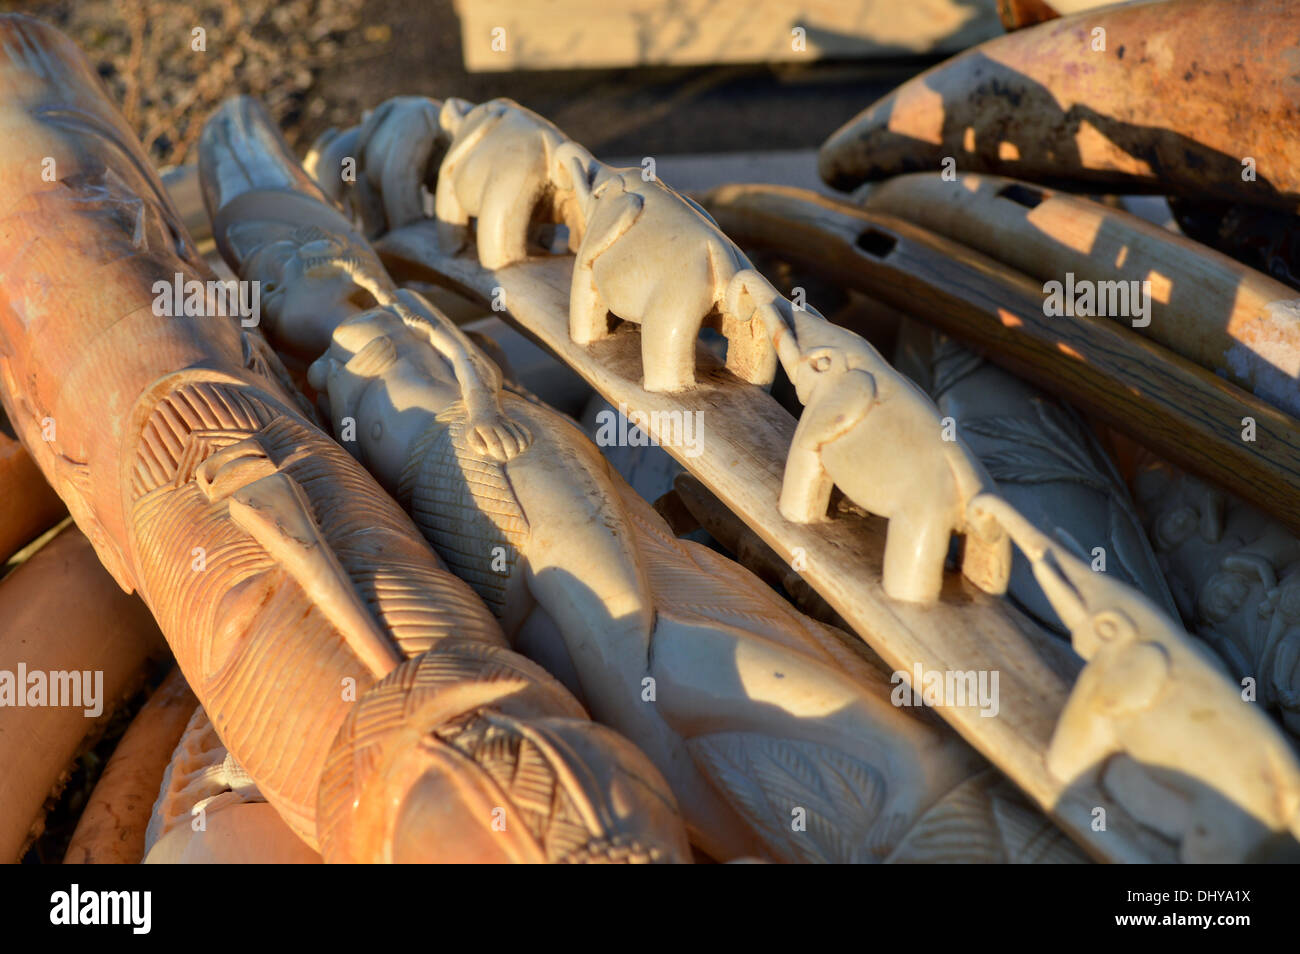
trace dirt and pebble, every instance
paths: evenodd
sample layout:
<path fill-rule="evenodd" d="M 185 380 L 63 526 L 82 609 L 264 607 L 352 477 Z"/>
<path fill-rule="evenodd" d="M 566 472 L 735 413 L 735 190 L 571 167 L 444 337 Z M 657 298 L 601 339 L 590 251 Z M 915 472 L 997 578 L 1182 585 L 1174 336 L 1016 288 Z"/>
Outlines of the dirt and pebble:
<path fill-rule="evenodd" d="M 205 120 L 225 97 L 243 92 L 261 98 L 300 154 L 323 129 L 356 123 L 363 112 L 393 94 L 458 95 L 472 101 L 507 95 L 547 116 L 599 155 L 640 155 L 812 148 L 860 109 L 926 64 L 920 60 L 844 63 L 467 74 L 462 65 L 460 27 L 451 0 L 36 0 L 0 0 L 0 10 L 29 13 L 62 28 L 82 47 L 159 167 L 196 161 L 196 143 Z"/>

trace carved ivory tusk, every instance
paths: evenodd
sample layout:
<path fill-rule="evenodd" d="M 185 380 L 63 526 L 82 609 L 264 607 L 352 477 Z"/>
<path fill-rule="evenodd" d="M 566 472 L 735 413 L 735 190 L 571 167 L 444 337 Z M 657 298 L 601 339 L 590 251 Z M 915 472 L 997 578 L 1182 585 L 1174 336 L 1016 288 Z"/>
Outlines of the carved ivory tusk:
<path fill-rule="evenodd" d="M 0 776 L 0 860 L 18 862 L 30 836 L 43 829 L 42 803 L 55 790 L 84 742 L 144 680 L 148 658 L 166 653 L 157 628 L 141 602 L 122 593 L 100 566 L 88 541 L 73 527 L 67 527 L 0 582 Z"/>
<path fill-rule="evenodd" d="M 139 711 L 116 746 L 79 819 L 64 858 L 64 864 L 139 863 L 144 857 L 146 831 L 165 771 L 184 730 L 198 704 L 179 668 L 174 668 Z"/>
<path fill-rule="evenodd" d="M 935 173 L 898 177 L 874 189 L 863 203 L 868 210 L 895 216 L 957 241 L 1040 282 L 1099 289 L 1093 312 L 1136 331 L 1292 415 L 1300 414 L 1300 292 L 1196 243 L 1123 212 L 1080 197 L 1038 189 L 998 177 L 964 174 L 950 181 Z"/>
<path fill-rule="evenodd" d="M 129 129 L 106 100 L 90 66 L 62 34 L 27 17 L 0 16 L 0 132 L 13 143 L 0 162 L 0 188 L 8 199 L 2 220 L 0 346 L 4 406 L 27 447 L 121 586 L 142 593 L 223 743 L 295 835 L 330 860 L 391 860 L 395 855 L 450 862 L 499 857 L 491 815 L 475 811 L 485 797 L 510 818 L 510 838 L 546 860 L 613 856 L 629 843 L 643 860 L 687 860 L 689 848 L 671 796 L 655 769 L 630 744 L 587 720 L 576 701 L 542 671 L 506 649 L 500 628 L 476 594 L 444 568 L 404 513 L 354 460 L 299 413 L 278 362 L 253 331 L 220 313 L 170 315 L 155 285 L 210 279 Z M 383 699 L 368 694 L 391 661 L 361 658 L 377 635 L 404 661 L 385 678 Z M 552 813 L 525 810 L 536 784 L 550 792 Z M 487 691 L 476 704 L 463 686 L 492 690 L 505 670 L 518 692 Z M 227 471 L 206 461 L 240 444 Z M 57 421 L 57 441 L 42 440 L 40 421 Z M 52 183 L 39 174 L 47 156 L 58 171 Z M 491 773 L 501 769 L 518 784 L 502 786 Z M 389 763 L 403 766 L 401 779 L 380 770 Z M 430 705 L 444 698 L 465 702 L 464 708 Z M 402 705 L 417 690 L 425 706 Z M 360 746 L 374 761 L 353 757 Z"/>
<path fill-rule="evenodd" d="M 846 123 L 821 146 L 819 170 L 824 180 L 840 190 L 899 173 L 936 171 L 948 166 L 965 171 L 992 172 L 1045 183 L 1088 183 L 1105 189 L 1220 198 L 1296 211 L 1300 204 L 1300 142 L 1294 134 L 1294 105 L 1300 97 L 1300 80 L 1291 61 L 1298 34 L 1294 6 L 1289 0 L 1173 0 L 1167 3 L 1132 4 L 1055 19 L 981 44 L 912 79 Z M 1212 64 L 1232 64 L 1231 78 Z"/>

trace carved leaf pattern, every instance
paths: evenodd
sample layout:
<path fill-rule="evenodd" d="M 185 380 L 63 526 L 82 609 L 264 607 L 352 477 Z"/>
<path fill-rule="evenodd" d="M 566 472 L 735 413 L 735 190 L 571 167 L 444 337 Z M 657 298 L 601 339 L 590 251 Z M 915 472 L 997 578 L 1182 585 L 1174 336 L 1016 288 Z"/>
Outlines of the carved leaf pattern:
<path fill-rule="evenodd" d="M 1095 449 L 1091 438 L 1070 410 L 1045 400 L 1034 398 L 1035 419 L 1006 416 L 993 416 L 965 421 L 962 426 L 974 434 L 1014 444 L 981 456 L 981 461 L 995 481 L 1024 484 L 1058 481 L 1083 485 L 1104 495 L 1109 506 L 1108 536 L 1111 553 L 1123 578 L 1137 583 L 1152 596 L 1159 597 L 1161 593 L 1151 588 L 1156 582 L 1151 572 L 1143 572 L 1142 566 L 1153 565 L 1153 561 L 1131 551 L 1127 543 L 1142 539 L 1141 522 L 1120 477 L 1107 457 Z"/>
<path fill-rule="evenodd" d="M 1005 780 L 996 769 L 990 769 L 957 786 L 920 817 L 887 860 L 892 863 L 1081 863 L 1087 859 L 1051 821 L 1029 804 L 1017 789 Z"/>
<path fill-rule="evenodd" d="M 931 398 L 937 402 L 950 389 L 980 369 L 986 363 L 981 356 L 957 344 L 953 339 L 935 334 L 935 346 L 931 365 Z"/>
<path fill-rule="evenodd" d="M 470 449 L 465 432 L 466 419 L 463 402 L 457 401 L 439 413 L 436 419 L 414 443 L 399 482 L 398 497 L 406 502 L 416 523 L 449 567 L 472 587 L 498 617 L 504 614 L 507 586 L 529 534 L 529 524 L 503 465 Z M 499 547 L 505 566 L 497 565 L 494 553 Z"/>
<path fill-rule="evenodd" d="M 1051 420 L 1054 410 L 1040 401 L 1034 401 L 1038 421 L 1012 416 L 996 416 L 973 419 L 963 422 L 963 428 L 975 434 L 1015 445 L 980 457 L 994 480 L 1021 483 L 1060 481 L 1079 483 L 1102 492 L 1114 490 L 1107 476 L 1099 471 L 1094 461 L 1080 447 L 1078 439 Z"/>
<path fill-rule="evenodd" d="M 734 731 L 689 739 L 688 746 L 698 767 L 761 835 L 775 856 L 784 861 L 840 863 L 860 863 L 880 860 L 901 826 L 902 818 L 880 819 L 887 789 L 881 771 L 824 746 L 802 740 L 782 739 Z M 806 831 L 795 831 L 792 825 L 797 807 L 806 810 Z"/>
<path fill-rule="evenodd" d="M 1015 413 L 963 419 L 962 430 L 992 442 L 979 449 L 979 458 L 991 476 L 997 483 L 1028 485 L 1057 482 L 1083 486 L 1102 495 L 1108 507 L 1107 538 L 1108 571 L 1133 584 L 1176 615 L 1176 606 L 1146 540 L 1143 525 L 1118 469 L 1077 414 L 1068 406 L 1038 395 L 1029 399 L 1032 415 Z M 930 396 L 937 401 L 987 364 L 986 360 L 947 336 L 934 333 L 930 364 Z"/>

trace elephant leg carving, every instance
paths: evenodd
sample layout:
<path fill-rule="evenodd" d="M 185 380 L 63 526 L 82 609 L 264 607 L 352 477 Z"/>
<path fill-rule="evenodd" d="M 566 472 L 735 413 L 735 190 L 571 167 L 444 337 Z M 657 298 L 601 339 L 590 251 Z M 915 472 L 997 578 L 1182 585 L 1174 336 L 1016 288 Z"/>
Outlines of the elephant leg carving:
<path fill-rule="evenodd" d="M 932 602 L 937 599 L 942 588 L 944 562 L 951 535 L 951 528 L 943 521 L 904 511 L 890 516 L 884 552 L 883 585 L 885 591 L 891 598 L 912 602 Z"/>
<path fill-rule="evenodd" d="M 496 183 L 486 191 L 476 223 L 477 249 L 480 263 L 484 268 L 495 270 L 527 258 L 527 235 L 532 213 L 540 197 L 540 181 L 530 174 L 514 184 L 507 181 Z"/>
<path fill-rule="evenodd" d="M 1194 784 L 1185 786 L 1168 779 L 1156 780 L 1148 768 L 1127 754 L 1120 752 L 1107 759 L 1100 773 L 1104 790 L 1140 818 L 1143 823 L 1157 830 L 1167 838 L 1181 841 L 1195 823 L 1200 809 Z M 1159 806 L 1157 811 L 1142 811 L 1147 806 Z"/>
<path fill-rule="evenodd" d="M 455 192 L 455 175 L 453 170 L 444 170 L 439 176 L 435 192 L 435 207 L 436 229 L 440 243 L 447 247 L 459 250 L 465 243 L 465 238 L 470 216 Z"/>
<path fill-rule="evenodd" d="M 689 322 L 683 322 L 680 305 L 665 296 L 665 304 L 654 303 L 645 315 L 641 327 L 641 346 L 643 369 L 643 385 L 647 391 L 668 392 L 684 390 L 694 386 L 695 346 L 703 316 Z"/>
<path fill-rule="evenodd" d="M 592 265 L 579 257 L 574 264 L 570 295 L 570 316 L 569 329 L 571 339 L 577 344 L 584 346 L 609 335 L 607 309 L 596 286 Z"/>
<path fill-rule="evenodd" d="M 801 524 L 813 523 L 826 517 L 834 482 L 822 464 L 818 449 L 809 444 L 802 422 L 796 429 L 787 460 L 779 503 L 779 512 L 786 520 Z"/>

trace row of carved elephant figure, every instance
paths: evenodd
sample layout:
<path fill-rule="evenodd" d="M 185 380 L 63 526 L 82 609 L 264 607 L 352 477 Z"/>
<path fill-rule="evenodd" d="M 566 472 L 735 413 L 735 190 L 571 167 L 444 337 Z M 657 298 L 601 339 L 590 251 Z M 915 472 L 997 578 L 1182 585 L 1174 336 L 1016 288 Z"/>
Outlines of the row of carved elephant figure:
<path fill-rule="evenodd" d="M 644 388 L 658 393 L 695 387 L 696 340 L 705 321 L 715 315 L 727 343 L 726 366 L 737 377 L 760 387 L 772 384 L 778 358 L 805 407 L 790 449 L 778 508 L 784 518 L 800 524 L 824 519 L 834 485 L 862 509 L 890 519 L 882 585 L 893 598 L 926 603 L 937 599 L 952 532 L 967 534 L 963 571 L 978 587 L 995 594 L 1004 593 L 1012 564 L 1009 537 L 970 506 L 973 498 L 993 486 L 975 456 L 959 441 L 945 438 L 941 418 L 932 402 L 861 337 L 828 321 L 812 307 L 796 305 L 777 291 L 699 205 L 639 168 L 617 169 L 600 162 L 546 119 L 504 98 L 474 106 L 454 97 L 441 103 L 422 97 L 398 97 L 381 105 L 357 128 L 318 141 L 306 167 L 336 200 L 349 202 L 371 238 L 425 220 L 422 186 L 432 186 L 439 239 L 457 250 L 467 245 L 471 218 L 479 265 L 495 271 L 529 259 L 529 230 L 543 212 L 567 226 L 574 259 L 568 325 L 572 340 L 585 346 L 611 333 L 608 315 L 640 325 Z M 356 188 L 345 188 L 342 171 L 350 160 L 356 165 Z"/>
<path fill-rule="evenodd" d="M 676 391 L 694 386 L 695 339 L 705 319 L 717 310 L 728 336 L 728 367 L 745 380 L 765 386 L 774 380 L 776 357 L 770 339 L 736 313 L 747 288 L 771 288 L 701 207 L 640 169 L 615 169 L 599 162 L 549 121 L 507 99 L 495 99 L 477 106 L 453 97 L 440 104 L 422 97 L 401 97 L 382 104 L 359 128 L 327 142 L 310 168 L 319 179 L 335 178 L 335 199 L 341 198 L 342 178 L 321 175 L 360 151 L 365 186 L 353 192 L 370 238 L 424 219 L 419 175 L 441 151 L 435 182 L 435 215 L 444 238 L 459 245 L 472 218 L 478 259 L 483 268 L 496 270 L 528 259 L 528 231 L 540 206 L 570 228 L 570 248 L 576 256 L 570 307 L 570 331 L 575 342 L 587 344 L 608 334 L 607 312 L 644 327 L 644 375 L 647 391 Z"/>

